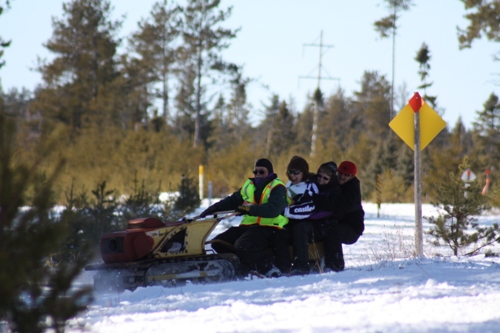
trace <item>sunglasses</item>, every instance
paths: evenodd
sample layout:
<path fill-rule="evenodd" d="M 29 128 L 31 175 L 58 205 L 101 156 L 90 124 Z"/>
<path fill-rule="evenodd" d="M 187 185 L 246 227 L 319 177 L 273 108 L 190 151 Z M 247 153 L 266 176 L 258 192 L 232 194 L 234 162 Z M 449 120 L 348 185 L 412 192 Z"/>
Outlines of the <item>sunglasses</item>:
<path fill-rule="evenodd" d="M 326 181 L 330 181 L 331 177 L 329 177 L 321 175 L 316 176 L 319 178 L 317 179 L 322 179 Z"/>
<path fill-rule="evenodd" d="M 253 170 L 253 174 L 255 175 L 260 174 L 258 175 L 263 175 L 267 172 L 266 171 L 261 169 L 259 170 Z"/>
<path fill-rule="evenodd" d="M 298 175 L 303 171 L 299 170 L 289 170 L 286 172 L 290 175 Z"/>
<path fill-rule="evenodd" d="M 351 174 L 347 174 L 339 172 L 338 174 L 339 176 L 350 177 L 353 175 Z"/>

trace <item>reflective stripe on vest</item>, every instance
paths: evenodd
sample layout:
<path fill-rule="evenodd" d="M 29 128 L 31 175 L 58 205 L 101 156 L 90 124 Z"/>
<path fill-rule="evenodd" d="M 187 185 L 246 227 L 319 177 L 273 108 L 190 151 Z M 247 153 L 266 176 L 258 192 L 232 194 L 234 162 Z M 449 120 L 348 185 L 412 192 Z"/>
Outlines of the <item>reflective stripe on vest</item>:
<path fill-rule="evenodd" d="M 248 179 L 243 186 L 240 192 L 245 204 L 263 204 L 268 202 L 268 199 L 273 188 L 277 186 L 285 186 L 285 184 L 278 179 L 272 180 L 274 181 L 268 183 L 262 192 L 259 202 L 256 202 L 254 198 L 255 186 L 252 180 Z M 241 225 L 249 225 L 258 224 L 264 226 L 270 226 L 279 228 L 283 228 L 288 222 L 288 218 L 282 215 L 272 218 L 265 218 L 256 216 L 244 215 L 242 220 Z M 290 204 L 290 201 L 287 195 L 288 204 Z"/>

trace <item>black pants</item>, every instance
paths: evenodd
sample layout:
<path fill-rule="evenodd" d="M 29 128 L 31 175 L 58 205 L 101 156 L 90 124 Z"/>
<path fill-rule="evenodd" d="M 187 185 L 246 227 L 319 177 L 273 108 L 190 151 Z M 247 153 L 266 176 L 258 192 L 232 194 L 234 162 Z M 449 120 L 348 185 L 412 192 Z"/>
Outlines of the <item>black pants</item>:
<path fill-rule="evenodd" d="M 294 269 L 308 271 L 308 244 L 314 242 L 320 241 L 324 236 L 320 227 L 320 223 L 315 221 L 299 221 L 291 225 L 292 235 L 293 259 L 293 263 Z"/>
<path fill-rule="evenodd" d="M 329 268 L 336 271 L 343 270 L 345 265 L 343 255 L 342 244 L 353 244 L 359 239 L 360 235 L 354 231 L 351 227 L 346 224 L 323 221 L 304 221 L 292 225 L 293 256 L 294 268 L 306 270 L 308 266 L 308 244 L 314 242 L 322 241 L 324 246 L 325 258 L 325 268 Z"/>
<path fill-rule="evenodd" d="M 342 244 L 354 244 L 359 239 L 360 235 L 353 230 L 348 224 L 339 223 L 334 225 L 328 229 L 325 236 L 323 240 L 325 256 L 325 268 L 329 268 L 335 271 L 340 271 L 344 269 L 345 263 L 344 261 Z"/>
<path fill-rule="evenodd" d="M 212 248 L 218 253 L 235 253 L 239 257 L 243 267 L 246 271 L 255 270 L 264 275 L 272 266 L 275 261 L 277 266 L 281 269 L 290 265 L 290 257 L 288 251 L 288 238 L 286 230 L 269 227 L 253 225 L 251 226 L 244 226 L 232 227 L 215 237 L 212 241 Z M 283 255 L 284 247 L 282 244 L 287 241 L 286 256 Z M 287 264 L 286 257 L 289 259 Z"/>

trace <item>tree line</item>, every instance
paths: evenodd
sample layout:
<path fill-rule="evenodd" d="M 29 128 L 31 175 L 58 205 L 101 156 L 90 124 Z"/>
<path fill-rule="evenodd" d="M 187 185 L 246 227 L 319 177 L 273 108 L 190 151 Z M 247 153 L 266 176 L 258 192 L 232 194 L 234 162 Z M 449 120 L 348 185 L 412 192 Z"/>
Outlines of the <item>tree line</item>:
<path fill-rule="evenodd" d="M 137 30 L 124 42 L 116 35 L 122 22 L 111 20 L 111 2 L 104 0 L 69 0 L 64 5 L 63 17 L 54 19 L 52 38 L 44 45 L 54 54 L 53 60 L 38 65 L 44 82 L 32 92 L 27 89 L 0 91 L 0 241 L 0 330 L 6 322 L 14 332 L 64 331 L 68 319 L 83 311 L 92 300 L 90 288 L 75 288 L 73 282 L 81 271 L 95 256 L 102 233 L 123 229 L 128 219 L 151 214 L 166 219 L 177 219 L 199 205 L 196 174 L 199 164 L 205 165 L 205 181 L 213 181 L 213 196 L 224 196 L 238 188 L 245 176 L 250 175 L 255 158 L 267 157 L 272 160 L 277 173 L 283 178 L 289 160 L 294 154 L 306 157 L 313 171 L 324 161 L 352 160 L 358 164 L 364 200 L 386 202 L 413 202 L 413 152 L 386 126 L 392 111 L 402 109 L 410 97 L 403 87 L 395 94 L 391 81 L 382 73 L 367 70 L 359 80 L 359 88 L 349 97 L 341 88 L 329 96 L 317 89 L 302 108 L 272 93 L 258 111 L 246 101 L 246 90 L 253 80 L 244 75 L 242 66 L 225 62 L 220 53 L 237 35 L 237 30 L 224 29 L 223 23 L 231 13 L 231 8 L 221 9 L 218 0 L 188 0 L 183 8 L 173 2 L 159 1 L 153 6 L 149 17 L 139 22 Z M 463 232 L 470 218 L 489 205 L 500 206 L 500 195 L 483 196 L 479 193 L 488 171 L 491 182 L 490 193 L 497 190 L 496 175 L 500 167 L 500 100 L 493 92 L 478 112 L 470 130 L 460 120 L 443 130 L 423 152 L 422 160 L 424 201 L 445 202 L 448 214 L 432 222 L 436 242 L 448 235 L 447 220 L 458 221 L 448 244 L 456 253 L 460 246 L 482 239 L 488 244 L 497 240 L 498 225 L 469 234 Z M 458 37 L 464 48 L 485 31 L 489 40 L 498 40 L 500 23 L 489 14 L 500 11 L 499 0 L 491 7 L 475 1 L 463 0 L 466 9 L 475 9 L 468 16 L 471 25 Z M 439 112 L 438 95 L 432 95 L 431 51 L 425 43 L 415 53 L 415 71 L 421 77 L 425 100 Z M 410 8 L 411 1 L 387 0 L 394 14 L 382 20 L 378 27 L 395 31 L 397 14 Z M 478 175 L 478 182 L 469 188 L 460 178 L 466 156 L 470 168 Z M 180 191 L 180 197 L 173 202 L 159 203 L 157 194 L 164 191 Z M 250 112 L 263 113 L 263 120 L 253 125 L 249 119 Z M 0 58 L 10 42 L 0 38 Z M 51 209 L 57 203 L 65 208 L 57 215 Z M 466 189 L 473 202 L 469 205 L 462 194 Z M 117 49 L 126 43 L 128 52 L 120 54 Z M 0 15 L 5 4 L 10 5 L 9 1 L 0 1 Z"/>
<path fill-rule="evenodd" d="M 276 164 L 279 176 L 285 177 L 285 166 L 292 155 L 301 155 L 308 158 L 313 170 L 324 161 L 354 160 L 359 166 L 365 201 L 381 195 L 384 202 L 412 201 L 413 164 L 411 151 L 389 129 L 387 122 L 393 111 L 402 108 L 410 97 L 402 86 L 395 94 L 391 83 L 382 72 L 366 71 L 360 79 L 359 89 L 349 96 L 340 88 L 330 96 L 317 89 L 302 109 L 272 93 L 258 110 L 247 102 L 246 91 L 252 79 L 244 75 L 242 65 L 225 62 L 220 53 L 237 36 L 238 30 L 225 29 L 224 22 L 231 14 L 231 8 L 222 8 L 220 0 L 189 0 L 183 7 L 171 1 L 158 1 L 152 8 L 149 16 L 138 23 L 137 28 L 125 41 L 116 36 L 123 21 L 111 20 L 112 6 L 108 0 L 69 0 L 64 4 L 62 17 L 53 19 L 53 34 L 44 46 L 55 56 L 51 61 L 41 62 L 38 67 L 44 82 L 32 92 L 25 89 L 2 92 L 5 114 L 16 120 L 19 161 L 32 160 L 37 154 L 36 145 L 57 133 L 56 154 L 43 165 L 46 170 L 52 170 L 60 158 L 66 162 L 55 188 L 60 203 L 71 186 L 87 191 L 104 181 L 120 194 L 130 194 L 134 178 L 144 180 L 155 188 L 159 182 L 162 192 L 176 189 L 183 176 L 195 177 L 200 164 L 205 166 L 205 181 L 213 181 L 213 196 L 223 196 L 237 189 L 243 177 L 250 175 L 252 161 L 264 155 Z M 435 182 L 451 171 L 456 171 L 462 156 L 470 156 L 471 166 L 483 181 L 488 169 L 493 180 L 499 167 L 499 120 L 498 97 L 492 93 L 469 131 L 460 120 L 441 133 L 423 153 L 424 198 L 433 199 Z M 415 53 L 415 71 L 421 77 L 425 100 L 439 112 L 438 95 L 431 95 L 431 52 L 425 42 Z M 471 16 L 468 32 L 461 35 L 460 39 L 466 48 L 486 25 L 475 16 Z M 388 29 L 396 27 L 396 15 L 375 23 L 375 29 Z M 412 1 L 386 1 L 396 9 L 409 10 Z M 249 118 L 250 112 L 260 112 L 264 115 L 258 124 L 252 124 Z M 118 48 L 125 44 L 127 52 L 120 54 Z"/>

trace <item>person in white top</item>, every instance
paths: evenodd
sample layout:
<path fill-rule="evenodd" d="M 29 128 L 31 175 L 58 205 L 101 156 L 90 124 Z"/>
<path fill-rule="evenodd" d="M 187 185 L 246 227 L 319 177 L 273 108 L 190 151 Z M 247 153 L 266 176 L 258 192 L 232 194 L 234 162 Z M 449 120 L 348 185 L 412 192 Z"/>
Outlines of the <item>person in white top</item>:
<path fill-rule="evenodd" d="M 279 234 L 277 232 L 273 245 L 274 254 L 276 258 L 275 262 L 278 267 L 284 273 L 289 271 L 292 265 L 289 248 L 291 244 L 291 231 L 295 222 L 309 217 L 314 209 L 314 205 L 312 199 L 314 194 L 318 192 L 317 185 L 310 181 L 309 165 L 305 159 L 299 156 L 295 155 L 291 159 L 287 167 L 287 174 L 289 181 L 286 183 L 287 193 L 292 202 L 289 206 L 285 208 L 283 215 L 289 219 L 288 223 Z"/>

